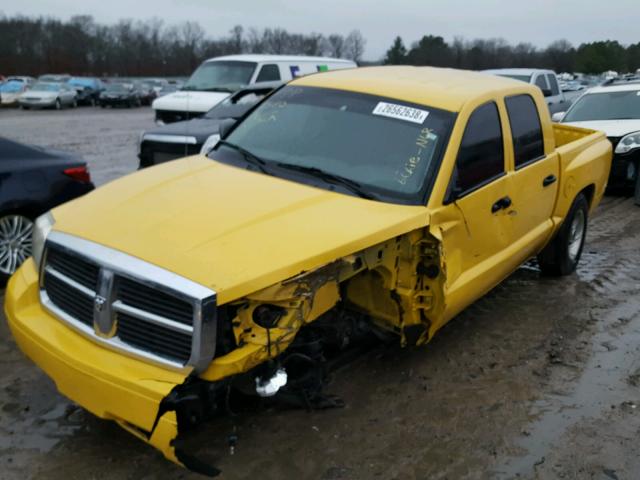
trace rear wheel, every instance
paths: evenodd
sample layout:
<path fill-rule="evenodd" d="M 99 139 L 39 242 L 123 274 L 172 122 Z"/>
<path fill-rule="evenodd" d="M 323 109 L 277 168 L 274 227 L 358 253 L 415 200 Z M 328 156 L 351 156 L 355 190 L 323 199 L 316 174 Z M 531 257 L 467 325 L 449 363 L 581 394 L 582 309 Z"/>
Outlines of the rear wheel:
<path fill-rule="evenodd" d="M 543 274 L 553 276 L 558 276 L 569 275 L 574 271 L 581 257 L 587 230 L 588 210 L 589 205 L 585 195 L 581 193 L 574 201 L 563 224 L 553 240 L 551 241 L 537 257 L 540 268 Z"/>
<path fill-rule="evenodd" d="M 32 220 L 22 215 L 16 214 L 8 214 L 0 217 L 0 284 L 4 285 L 8 279 L 19 267 L 26 259 L 32 255 L 32 240 L 33 224 Z"/>
<path fill-rule="evenodd" d="M 60 99 L 56 99 L 55 101 L 55 105 L 54 106 L 56 110 L 60 110 L 62 107 L 62 105 Z"/>

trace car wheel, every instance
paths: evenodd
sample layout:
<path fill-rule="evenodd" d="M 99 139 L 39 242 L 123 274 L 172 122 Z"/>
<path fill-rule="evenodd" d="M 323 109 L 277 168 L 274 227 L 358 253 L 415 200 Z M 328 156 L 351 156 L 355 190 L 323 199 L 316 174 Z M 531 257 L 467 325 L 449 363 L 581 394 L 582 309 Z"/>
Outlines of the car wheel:
<path fill-rule="evenodd" d="M 638 163 L 636 167 L 636 177 L 634 193 L 634 203 L 635 205 L 640 206 L 640 173 L 637 168 L 640 168 L 640 163 Z"/>
<path fill-rule="evenodd" d="M 59 98 L 55 100 L 55 109 L 57 110 L 61 110 L 62 107 L 60 99 Z"/>
<path fill-rule="evenodd" d="M 543 274 L 553 276 L 561 276 L 571 274 L 577 266 L 581 256 L 587 231 L 588 214 L 589 206 L 585 195 L 581 193 L 575 199 L 562 225 L 554 238 L 543 250 L 537 257 L 538 263 Z"/>
<path fill-rule="evenodd" d="M 74 98 L 72 105 L 73 108 L 77 108 L 78 106 L 77 100 L 75 99 Z"/>
<path fill-rule="evenodd" d="M 24 261 L 32 255 L 32 243 L 33 221 L 25 216 L 17 214 L 8 214 L 0 217 L 0 284 L 4 284 L 8 279 L 20 266 Z"/>
<path fill-rule="evenodd" d="M 94 107 L 96 106 L 96 102 L 95 98 L 91 97 L 90 100 L 90 104 L 93 108 Z"/>

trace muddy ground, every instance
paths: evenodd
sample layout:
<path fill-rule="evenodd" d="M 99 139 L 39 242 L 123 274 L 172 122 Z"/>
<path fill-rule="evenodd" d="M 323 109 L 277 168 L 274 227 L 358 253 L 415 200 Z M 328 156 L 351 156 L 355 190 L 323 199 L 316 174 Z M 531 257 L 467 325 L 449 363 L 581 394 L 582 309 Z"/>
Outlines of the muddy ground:
<path fill-rule="evenodd" d="M 640 479 L 640 457 L 637 452 L 640 428 L 640 210 L 628 198 L 607 197 L 592 219 L 583 258 L 576 275 L 560 279 L 542 278 L 534 265 L 522 267 L 496 289 L 446 326 L 428 346 L 415 349 L 383 348 L 372 351 L 335 373 L 329 390 L 345 399 L 346 408 L 309 413 L 304 411 L 269 411 L 216 422 L 198 432 L 199 454 L 223 469 L 222 479 L 260 478 L 361 479 L 621 479 Z M 52 383 L 18 351 L 3 320 L 0 324 L 0 479 L 202 479 L 165 461 L 159 454 L 113 424 L 93 417 L 58 394 Z M 81 152 L 89 159 L 98 184 L 135 169 L 135 145 L 139 131 L 152 123 L 149 109 L 104 111 L 89 108 L 73 112 L 0 112 L 1 135 Z M 225 440 L 235 428 L 239 440 L 234 456 L 230 455 Z"/>

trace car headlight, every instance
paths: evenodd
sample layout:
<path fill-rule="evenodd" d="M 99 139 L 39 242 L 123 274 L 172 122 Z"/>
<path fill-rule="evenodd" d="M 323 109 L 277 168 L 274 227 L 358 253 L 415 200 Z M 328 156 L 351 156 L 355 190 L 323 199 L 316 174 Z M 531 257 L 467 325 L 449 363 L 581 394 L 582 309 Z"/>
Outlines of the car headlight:
<path fill-rule="evenodd" d="M 47 212 L 36 219 L 34 226 L 32 237 L 32 255 L 38 269 L 39 270 L 45 242 L 55 223 L 55 220 L 51 212 Z"/>
<path fill-rule="evenodd" d="M 216 146 L 220 139 L 220 135 L 218 134 L 212 134 L 214 135 L 209 136 L 205 142 L 204 143 L 201 149 L 200 154 L 206 155 Z"/>
<path fill-rule="evenodd" d="M 617 154 L 625 154 L 640 147 L 640 132 L 636 132 L 627 135 L 620 140 L 616 147 L 615 152 Z"/>

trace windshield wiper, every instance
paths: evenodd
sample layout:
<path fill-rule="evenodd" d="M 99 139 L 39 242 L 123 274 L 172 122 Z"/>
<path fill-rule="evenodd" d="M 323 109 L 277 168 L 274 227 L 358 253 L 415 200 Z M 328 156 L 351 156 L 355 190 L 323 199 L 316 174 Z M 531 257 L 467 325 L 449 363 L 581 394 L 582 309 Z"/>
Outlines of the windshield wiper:
<path fill-rule="evenodd" d="M 193 86 L 185 86 L 180 89 L 183 91 L 190 91 L 213 92 L 220 92 L 231 93 L 235 92 L 235 90 L 231 88 L 227 87 L 216 87 L 204 88 L 200 88 Z"/>
<path fill-rule="evenodd" d="M 331 184 L 343 186 L 349 190 L 362 198 L 369 199 L 374 199 L 375 197 L 370 193 L 362 189 L 361 185 L 357 182 L 348 178 L 335 174 L 330 173 L 316 167 L 313 167 L 283 163 L 277 163 L 276 165 L 281 168 L 295 171 L 307 174 Z"/>
<path fill-rule="evenodd" d="M 231 142 L 221 139 L 217 143 L 225 146 L 238 152 L 242 155 L 246 162 L 258 168 L 261 172 L 265 173 L 270 174 L 265 167 L 266 166 L 266 162 L 251 152 L 240 146 Z"/>

